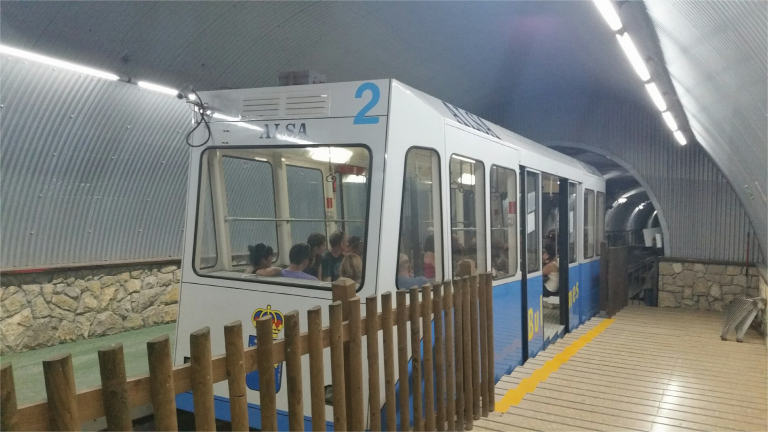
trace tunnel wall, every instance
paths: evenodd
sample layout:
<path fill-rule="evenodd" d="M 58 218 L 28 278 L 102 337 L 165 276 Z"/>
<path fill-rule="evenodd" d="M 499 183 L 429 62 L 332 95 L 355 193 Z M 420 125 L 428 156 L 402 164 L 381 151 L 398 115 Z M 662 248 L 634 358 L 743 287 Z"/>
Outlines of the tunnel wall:
<path fill-rule="evenodd" d="M 482 114 L 515 132 L 546 145 L 558 146 L 564 143 L 599 149 L 602 153 L 612 155 L 630 165 L 650 188 L 648 192 L 668 230 L 669 256 L 696 260 L 745 261 L 748 231 L 752 237 L 750 257 L 765 263 L 765 258 L 760 249 L 765 250 L 765 229 L 756 232 L 739 198 L 728 181 L 702 148 L 694 141 L 683 147 L 678 144 L 658 113 L 647 106 L 614 97 L 554 88 L 546 94 L 525 95 L 523 91 L 509 103 L 498 106 Z"/>
<path fill-rule="evenodd" d="M 116 266 L 82 267 L 74 269 L 58 269 L 34 273 L 2 274 L 0 278 L 0 303 L 2 311 L 0 317 L 0 353 L 18 352 L 55 345 L 59 343 L 91 338 L 173 322 L 177 320 L 181 270 L 178 260 L 151 264 L 124 264 Z"/>
<path fill-rule="evenodd" d="M 183 137 L 190 128 L 192 115 L 185 103 L 171 96 L 140 89 L 135 85 L 95 78 L 4 55 L 0 60 L 1 149 L 0 168 L 2 172 L 0 218 L 0 261 L 3 269 L 43 267 L 53 265 L 175 257 L 181 256 L 189 153 Z"/>

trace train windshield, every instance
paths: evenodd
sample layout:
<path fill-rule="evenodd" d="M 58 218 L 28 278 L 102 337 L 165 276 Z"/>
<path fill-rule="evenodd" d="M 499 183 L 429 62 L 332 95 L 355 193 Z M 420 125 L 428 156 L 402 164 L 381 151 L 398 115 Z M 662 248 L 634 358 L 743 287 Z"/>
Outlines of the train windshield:
<path fill-rule="evenodd" d="M 364 146 L 319 146 L 302 148 L 211 148 L 204 151 L 201 158 L 194 268 L 197 273 L 205 276 L 324 289 L 330 289 L 332 282 L 341 277 L 353 279 L 359 284 L 363 284 L 367 219 L 368 215 L 370 151 Z"/>

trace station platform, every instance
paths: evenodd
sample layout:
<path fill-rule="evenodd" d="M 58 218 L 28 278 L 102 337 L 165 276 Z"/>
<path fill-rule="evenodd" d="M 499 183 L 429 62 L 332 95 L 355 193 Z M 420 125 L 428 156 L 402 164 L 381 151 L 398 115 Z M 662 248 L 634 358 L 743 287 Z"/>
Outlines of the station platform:
<path fill-rule="evenodd" d="M 721 313 L 629 306 L 610 319 L 594 318 L 500 380 L 496 387 L 496 411 L 489 418 L 476 421 L 475 430 L 521 430 L 554 431 L 597 430 L 677 431 L 768 430 L 767 397 L 766 344 L 758 333 L 750 329 L 743 343 L 720 340 Z"/>

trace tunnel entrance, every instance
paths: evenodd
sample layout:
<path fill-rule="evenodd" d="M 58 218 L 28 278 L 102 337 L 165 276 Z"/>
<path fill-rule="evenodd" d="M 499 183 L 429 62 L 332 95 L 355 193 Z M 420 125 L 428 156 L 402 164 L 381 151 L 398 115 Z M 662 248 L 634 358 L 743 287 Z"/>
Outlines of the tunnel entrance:
<path fill-rule="evenodd" d="M 606 180 L 606 195 L 605 238 L 609 248 L 624 247 L 628 249 L 628 271 L 627 280 L 630 303 L 656 306 L 658 294 L 658 268 L 659 258 L 663 257 L 666 238 L 666 225 L 661 211 L 653 204 L 655 200 L 643 184 L 642 180 L 634 175 L 630 167 L 605 155 L 576 144 L 552 145 L 550 147 L 596 168 Z"/>

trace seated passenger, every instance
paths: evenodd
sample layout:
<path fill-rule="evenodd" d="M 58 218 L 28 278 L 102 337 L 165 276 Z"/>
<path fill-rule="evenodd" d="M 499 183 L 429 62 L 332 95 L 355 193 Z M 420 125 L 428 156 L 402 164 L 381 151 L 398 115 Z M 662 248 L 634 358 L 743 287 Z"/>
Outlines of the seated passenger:
<path fill-rule="evenodd" d="M 306 273 L 322 280 L 322 256 L 327 249 L 326 242 L 326 235 L 319 233 L 313 233 L 308 236 L 307 243 L 311 247 L 309 266 L 303 271 Z"/>
<path fill-rule="evenodd" d="M 556 296 L 559 288 L 559 265 L 555 250 L 555 245 L 552 243 L 546 243 L 544 246 L 544 251 L 542 255 L 543 265 L 544 286 L 543 295 L 545 297 Z"/>
<path fill-rule="evenodd" d="M 355 253 L 358 257 L 362 257 L 363 253 L 363 244 L 362 239 L 358 236 L 353 236 L 349 238 L 348 247 L 348 251 L 345 253 Z"/>
<path fill-rule="evenodd" d="M 399 254 L 398 271 L 396 282 L 397 288 L 406 290 L 414 287 L 420 287 L 429 283 L 429 280 L 422 276 L 413 277 L 410 261 L 406 254 Z"/>
<path fill-rule="evenodd" d="M 335 231 L 329 238 L 330 249 L 323 254 L 322 261 L 322 272 L 323 280 L 332 282 L 339 278 L 339 269 L 345 253 L 348 247 L 348 236 L 342 231 Z"/>
<path fill-rule="evenodd" d="M 424 250 L 424 255 L 423 260 L 424 264 L 424 276 L 429 279 L 434 279 L 436 274 L 435 269 L 434 236 L 431 234 L 425 238 L 423 250 Z"/>
<path fill-rule="evenodd" d="M 357 254 L 353 253 L 349 253 L 343 258 L 340 268 L 340 277 L 347 278 L 353 280 L 358 284 L 360 284 L 362 279 L 362 260 Z"/>
<path fill-rule="evenodd" d="M 270 277 L 278 276 L 281 271 L 281 268 L 273 266 L 272 258 L 273 254 L 273 248 L 261 243 L 256 245 L 248 245 L 249 255 L 249 259 L 251 266 L 248 270 L 248 272 L 259 276 Z"/>
<path fill-rule="evenodd" d="M 292 246 L 289 253 L 289 257 L 290 263 L 288 267 L 280 272 L 281 277 L 309 280 L 317 280 L 317 278 L 304 272 L 309 263 L 310 253 L 310 248 L 308 244 L 304 243 L 299 243 Z"/>

